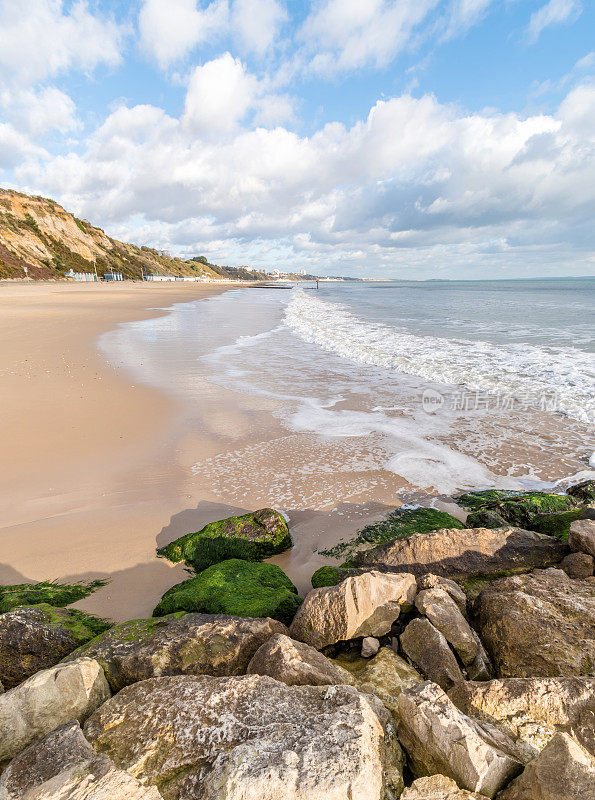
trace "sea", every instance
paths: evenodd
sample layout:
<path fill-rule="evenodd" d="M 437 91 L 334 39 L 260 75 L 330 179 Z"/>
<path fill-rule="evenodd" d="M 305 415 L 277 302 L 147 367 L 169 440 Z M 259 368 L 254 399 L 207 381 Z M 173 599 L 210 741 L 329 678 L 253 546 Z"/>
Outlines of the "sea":
<path fill-rule="evenodd" d="M 205 300 L 177 304 L 156 318 L 124 324 L 102 336 L 100 346 L 109 361 L 128 372 L 133 378 L 172 393 L 189 411 L 186 425 L 204 429 L 220 409 L 236 407 L 243 423 L 221 424 L 220 446 L 196 454 L 188 468 L 194 480 L 209 482 L 221 496 L 238 503 L 260 492 L 263 504 L 311 509 L 373 496 L 414 502 L 422 495 L 448 497 L 471 488 L 539 488 L 562 491 L 570 483 L 595 475 L 595 347 L 595 278 L 475 281 L 338 281 L 238 288 Z"/>

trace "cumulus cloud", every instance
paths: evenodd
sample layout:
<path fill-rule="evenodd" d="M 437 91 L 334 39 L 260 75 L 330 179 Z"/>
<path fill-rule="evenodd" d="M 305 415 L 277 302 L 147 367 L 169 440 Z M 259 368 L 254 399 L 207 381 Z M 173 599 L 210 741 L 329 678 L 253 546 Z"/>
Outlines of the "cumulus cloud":
<path fill-rule="evenodd" d="M 408 43 L 414 30 L 437 4 L 440 0 L 402 0 L 398 4 L 387 0 L 324 0 L 317 4 L 302 25 L 300 36 L 309 50 L 315 53 L 308 63 L 311 70 L 318 73 L 334 73 L 366 66 L 381 67 L 390 62 Z"/>
<path fill-rule="evenodd" d="M 236 36 L 245 50 L 263 56 L 274 44 L 283 23 L 287 21 L 288 15 L 284 6 L 276 0 L 234 0 L 232 11 L 231 22 Z"/>
<path fill-rule="evenodd" d="M 71 97 L 54 86 L 48 86 L 37 89 L 20 89 L 16 90 L 8 88 L 0 89 L 0 108 L 6 117 L 11 119 L 13 123 L 18 125 L 19 130 L 23 131 L 35 138 L 41 137 L 50 131 L 56 131 L 63 133 L 77 129 L 81 125 L 77 117 L 75 104 Z"/>
<path fill-rule="evenodd" d="M 220 34 L 227 27 L 229 11 L 227 0 L 214 0 L 203 9 L 195 0 L 145 0 L 139 15 L 140 46 L 164 68 L 182 59 L 196 46 Z"/>
<path fill-rule="evenodd" d="M 580 0 L 548 0 L 550 1 L 532 14 L 527 31 L 527 35 L 530 42 L 536 42 L 544 29 L 551 26 L 573 21 L 579 16 L 582 11 L 582 5 Z"/>
<path fill-rule="evenodd" d="M 0 2 L 0 80 L 31 83 L 45 79 L 74 68 L 84 71 L 91 71 L 101 64 L 114 65 L 121 61 L 121 45 L 126 29 L 109 19 L 93 14 L 84 0 L 80 0 L 66 9 L 62 0 L 21 0 L 21 2 Z"/>
<path fill-rule="evenodd" d="M 58 197 L 84 215 L 123 227 L 122 220 L 142 218 L 146 242 L 186 253 L 224 240 L 241 261 L 256 249 L 267 259 L 266 248 L 283 248 L 288 264 L 306 259 L 329 265 L 339 262 L 375 266 L 408 262 L 420 265 L 439 254 L 451 263 L 500 258 L 510 264 L 550 247 L 550 259 L 570 248 L 575 260 L 587 251 L 595 193 L 595 88 L 585 84 L 570 91 L 555 115 L 527 116 L 489 112 L 465 114 L 429 95 L 417 98 L 406 95 L 375 103 L 366 118 L 349 127 L 330 122 L 307 138 L 279 126 L 267 128 L 241 121 L 258 100 L 258 82 L 229 54 L 197 69 L 189 85 L 185 111 L 178 119 L 153 106 L 123 107 L 114 112 L 91 138 L 86 152 L 20 168 L 21 182 Z M 226 117 L 229 107 L 235 107 L 235 126 L 213 136 L 208 124 L 219 114 Z M 210 96 L 211 70 L 226 76 L 228 92 Z"/>

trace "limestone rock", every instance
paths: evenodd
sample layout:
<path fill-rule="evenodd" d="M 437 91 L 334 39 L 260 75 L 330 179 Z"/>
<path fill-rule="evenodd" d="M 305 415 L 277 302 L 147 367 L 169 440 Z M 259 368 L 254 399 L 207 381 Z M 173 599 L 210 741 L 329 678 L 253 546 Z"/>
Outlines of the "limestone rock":
<path fill-rule="evenodd" d="M 296 641 L 282 634 L 277 634 L 273 636 L 258 649 L 248 665 L 247 674 L 267 675 L 288 685 L 324 685 L 351 684 L 353 681 L 350 674 L 307 644 Z"/>
<path fill-rule="evenodd" d="M 349 566 L 373 568 L 376 564 L 395 572 L 409 572 L 420 575 L 430 572 L 447 578 L 458 579 L 508 570 L 520 571 L 557 564 L 568 552 L 567 545 L 552 537 L 512 527 L 500 528 L 447 529 L 421 534 L 415 534 L 406 539 L 398 539 L 357 554 L 349 561 Z"/>
<path fill-rule="evenodd" d="M 499 800 L 584 800 L 590 797 L 595 797 L 595 762 L 588 752 L 567 734 L 557 733 L 536 758 L 527 765 L 523 773 L 509 784 L 499 796 Z"/>
<path fill-rule="evenodd" d="M 459 787 L 491 797 L 523 768 L 513 740 L 492 726 L 462 714 L 436 684 L 427 682 L 401 692 L 398 699 L 400 717 L 399 730 L 399 739 L 409 756 L 414 774 L 418 777 L 436 774 L 442 774 L 455 780 Z"/>
<path fill-rule="evenodd" d="M 224 676 L 244 673 L 255 651 L 275 633 L 287 633 L 287 629 L 282 623 L 268 618 L 260 619 L 242 618 L 222 615 L 186 614 L 182 612 L 159 618 L 130 621 L 116 626 L 74 653 L 71 657 L 87 656 L 95 659 L 102 665 L 113 691 L 118 691 L 124 686 L 152 677 L 165 675 L 200 674 Z"/>
<path fill-rule="evenodd" d="M 228 559 L 242 559 L 250 561 L 258 561 L 285 551 L 291 547 L 292 543 L 287 523 L 283 515 L 275 509 L 267 508 L 236 517 L 231 517 L 208 524 L 198 532 L 189 533 L 158 549 L 156 554 L 174 562 L 184 561 L 198 573 L 212 565 Z"/>
<path fill-rule="evenodd" d="M 455 656 L 449 647 L 447 641 L 441 632 L 436 629 L 428 619 L 422 618 L 416 618 L 409 623 L 400 637 L 400 644 L 403 651 L 426 677 L 433 681 L 446 690 L 450 689 L 454 684 L 464 679 Z"/>
<path fill-rule="evenodd" d="M 433 588 L 420 591 L 416 598 L 416 606 L 442 634 L 453 647 L 465 665 L 472 663 L 477 655 L 479 645 L 473 634 L 472 630 L 454 601 L 444 590 L 437 588 Z"/>
<path fill-rule="evenodd" d="M 163 800 L 155 787 L 143 787 L 135 778 L 120 770 L 104 755 L 96 753 L 85 739 L 77 722 L 69 722 L 58 727 L 14 758 L 0 778 L 0 800 Z"/>
<path fill-rule="evenodd" d="M 571 580 L 562 570 L 545 570 L 495 581 L 480 593 L 475 602 L 476 620 L 480 636 L 500 677 L 533 677 L 590 675 L 595 673 L 595 582 Z"/>
<path fill-rule="evenodd" d="M 99 709 L 85 724 L 85 736 L 95 747 L 145 785 L 157 785 L 164 797 L 191 800 L 255 800 L 265 797 L 270 800 L 380 800 L 388 789 L 398 796 L 402 788 L 401 756 L 388 712 L 374 699 L 363 695 L 351 686 L 288 686 L 265 676 L 252 675 L 237 677 L 177 676 L 151 679 L 125 688 Z"/>
<path fill-rule="evenodd" d="M 561 561 L 559 566 L 570 578 L 582 580 L 592 576 L 594 571 L 594 560 L 593 556 L 583 552 L 572 552 Z"/>
<path fill-rule="evenodd" d="M 595 754 L 595 679 L 586 677 L 554 677 L 550 678 L 511 678 L 481 682 L 460 682 L 448 692 L 449 697 L 462 712 L 493 724 L 515 739 L 526 760 L 533 758 L 558 731 L 572 733 L 582 745 Z"/>
<path fill-rule="evenodd" d="M 414 576 L 409 574 L 383 574 L 374 571 L 348 578 L 338 585 L 314 589 L 307 594 L 290 627 L 291 636 L 320 649 L 328 645 L 362 636 L 380 636 L 389 632 L 393 623 L 399 616 L 401 608 L 410 609 L 415 599 L 416 585 Z"/>
<path fill-rule="evenodd" d="M 347 670 L 356 686 L 363 693 L 376 695 L 398 721 L 398 705 L 397 700 L 400 692 L 423 681 L 422 676 L 410 665 L 389 647 L 381 647 L 376 655 L 370 659 L 366 659 L 348 654 L 342 654 L 334 660 L 336 664 Z"/>
<path fill-rule="evenodd" d="M 365 637 L 362 642 L 361 655 L 364 658 L 370 658 L 375 655 L 376 655 L 380 647 L 380 643 L 377 638 L 371 637 Z"/>
<path fill-rule="evenodd" d="M 73 609 L 52 607 L 48 604 L 43 603 L 35 605 L 18 608 L 0 615 L 0 678 L 6 689 L 10 689 L 38 671 L 52 666 L 59 662 L 63 657 L 94 637 L 99 630 L 103 630 L 110 625 L 95 617 Z M 97 622 L 101 628 L 96 627 Z"/>
<path fill-rule="evenodd" d="M 591 519 L 576 521 L 570 525 L 569 544 L 571 551 L 576 552 L 581 552 L 595 557 L 595 521 Z"/>
<path fill-rule="evenodd" d="M 419 778 L 413 782 L 411 786 L 405 789 L 401 796 L 400 800 L 484 800 L 484 796 L 463 789 L 459 789 L 456 783 L 451 779 L 443 775 L 433 775 L 431 776 Z"/>
<path fill-rule="evenodd" d="M 0 696 L 0 762 L 11 758 L 33 742 L 64 722 L 75 719 L 83 721 L 97 708 L 110 697 L 111 693 L 102 669 L 96 661 L 84 658 L 65 664 L 61 664 L 39 672 L 18 686 Z"/>
<path fill-rule="evenodd" d="M 467 616 L 467 595 L 461 586 L 454 581 L 431 573 L 427 573 L 417 578 L 418 593 L 423 590 L 436 588 L 445 591 L 457 605 L 463 615 Z"/>

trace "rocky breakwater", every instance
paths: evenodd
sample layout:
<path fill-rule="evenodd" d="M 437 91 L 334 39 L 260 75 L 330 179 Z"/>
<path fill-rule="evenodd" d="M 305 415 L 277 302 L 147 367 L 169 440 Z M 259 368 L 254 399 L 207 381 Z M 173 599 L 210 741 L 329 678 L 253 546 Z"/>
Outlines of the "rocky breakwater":
<path fill-rule="evenodd" d="M 53 609 L 52 620 L 13 602 L 0 619 L 0 647 L 8 652 L 18 624 L 35 619 L 41 633 L 11 655 L 7 690 L 0 697 L 0 800 L 386 800 L 555 800 L 593 797 L 595 782 L 595 742 L 594 577 L 572 578 L 559 565 L 571 552 L 589 556 L 595 523 L 587 517 L 569 522 L 569 530 L 556 536 L 503 525 L 498 528 L 432 527 L 432 513 L 420 514 L 420 530 L 411 529 L 416 515 L 391 515 L 381 531 L 382 543 L 359 537 L 344 566 L 328 565 L 324 574 L 330 585 L 318 586 L 301 599 L 281 570 L 262 561 L 274 548 L 291 546 L 291 536 L 282 515 L 266 510 L 214 525 L 224 536 L 189 534 L 161 551 L 184 560 L 195 575 L 166 593 L 152 618 L 115 625 L 87 618 L 85 635 L 51 637 L 71 610 L 50 605 L 65 592 L 34 598 Z M 507 568 L 483 532 L 468 558 L 460 546 L 433 551 L 418 541 L 471 542 L 478 531 L 500 531 Z M 373 556 L 409 543 L 403 563 L 366 562 Z M 571 495 L 574 511 L 588 508 L 589 497 Z M 0 595 L 18 596 L 17 587 L 2 587 Z M 266 531 L 262 520 L 273 520 L 280 528 Z M 514 541 L 522 543 L 515 561 L 511 548 Z M 257 537 L 276 539 L 262 548 Z M 536 546 L 531 557 L 527 535 Z"/>

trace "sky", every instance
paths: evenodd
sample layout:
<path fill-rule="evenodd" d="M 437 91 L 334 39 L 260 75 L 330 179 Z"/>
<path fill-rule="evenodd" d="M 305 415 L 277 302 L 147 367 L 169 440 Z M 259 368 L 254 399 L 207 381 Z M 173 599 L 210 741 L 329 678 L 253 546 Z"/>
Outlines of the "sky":
<path fill-rule="evenodd" d="M 595 2 L 588 0 L 217 0 L 109 0 L 64 2 L 57 0 L 0 0 L 0 186 L 50 197 L 119 239 L 156 247 L 186 258 L 202 254 L 215 263 L 380 278 L 488 278 L 595 275 Z"/>

